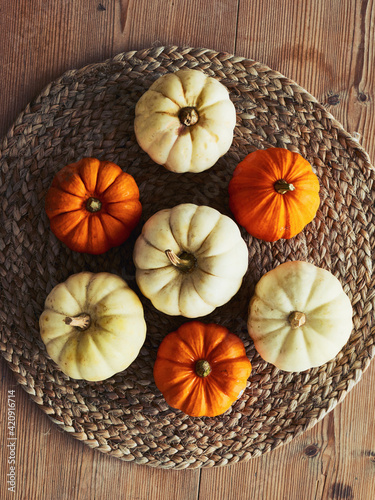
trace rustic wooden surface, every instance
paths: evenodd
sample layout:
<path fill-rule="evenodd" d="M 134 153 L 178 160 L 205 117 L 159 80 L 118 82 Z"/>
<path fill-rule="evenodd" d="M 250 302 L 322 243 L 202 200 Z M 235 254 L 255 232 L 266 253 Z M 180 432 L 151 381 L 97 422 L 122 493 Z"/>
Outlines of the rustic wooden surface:
<path fill-rule="evenodd" d="M 0 105 L 0 136 L 4 135 L 21 110 L 49 82 L 69 69 L 104 60 L 124 51 L 162 45 L 205 47 L 255 59 L 293 79 L 323 103 L 351 134 L 355 134 L 375 162 L 375 35 L 375 0 L 219 0 L 215 2 L 204 0 L 94 0 L 14 0 L 0 3 Z M 271 453 L 249 462 L 226 467 L 203 470 L 168 471 L 125 463 L 94 451 L 59 430 L 16 383 L 12 373 L 4 360 L 0 359 L 1 376 L 0 445 L 0 497 L 34 500 L 82 499 L 171 500 L 226 500 L 259 499 L 275 500 L 344 499 L 371 500 L 375 498 L 375 424 L 372 386 L 375 375 L 375 362 L 371 364 L 361 381 L 338 406 L 311 430 Z M 14 391 L 16 402 L 16 464 L 15 493 L 7 492 L 7 481 L 9 450 L 7 446 L 7 398 L 10 391 Z"/>

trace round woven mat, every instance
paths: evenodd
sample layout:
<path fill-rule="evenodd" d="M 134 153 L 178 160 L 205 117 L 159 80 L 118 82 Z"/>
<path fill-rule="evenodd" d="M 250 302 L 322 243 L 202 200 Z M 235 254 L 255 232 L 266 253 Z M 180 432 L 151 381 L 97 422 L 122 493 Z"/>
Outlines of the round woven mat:
<path fill-rule="evenodd" d="M 1 350 L 17 381 L 48 416 L 65 431 L 87 445 L 117 458 L 157 467 L 176 469 L 219 466 L 248 460 L 288 442 L 315 424 L 339 403 L 360 379 L 375 353 L 375 333 L 372 327 L 374 301 L 372 261 L 374 246 L 374 170 L 365 151 L 315 99 L 292 81 L 258 62 L 205 49 L 160 47 L 120 54 L 111 60 L 68 72 L 48 86 L 21 114 L 2 142 L 0 200 Z M 147 299 L 142 297 L 148 329 L 147 339 L 136 361 L 125 371 L 101 383 L 71 380 L 61 372 L 48 356 L 39 335 L 38 321 L 47 295 L 54 286 L 72 274 L 83 270 L 112 272 L 123 277 L 140 296 L 134 277 L 132 248 L 144 222 L 158 210 L 186 202 L 209 205 L 229 215 L 227 187 L 235 166 L 251 151 L 272 146 L 284 147 L 302 154 L 312 165 L 320 180 L 321 204 L 315 220 L 294 239 L 265 243 L 242 233 L 249 247 L 249 269 L 240 292 L 228 303 L 203 319 L 225 325 L 242 338 L 253 367 L 245 394 L 224 414 L 214 418 L 193 418 L 169 407 L 154 384 L 152 371 L 157 349 L 163 337 L 186 320 L 167 316 L 155 310 Z M 354 307 L 354 327 L 350 340 L 335 359 L 323 366 L 300 373 L 285 373 L 266 363 L 258 356 L 246 331 L 247 307 L 256 283 L 263 274 L 283 262 L 296 259 L 308 261 L 329 270 L 340 280 Z M 152 162 L 136 143 L 133 128 L 135 103 L 157 77 L 183 67 L 196 68 L 221 81 L 229 90 L 237 111 L 237 123 L 232 148 L 214 167 L 200 174 L 174 174 Z M 135 177 L 140 189 L 143 212 L 142 221 L 130 239 L 122 246 L 97 257 L 71 252 L 50 231 L 44 208 L 44 197 L 55 173 L 66 164 L 90 156 L 113 161 Z"/>

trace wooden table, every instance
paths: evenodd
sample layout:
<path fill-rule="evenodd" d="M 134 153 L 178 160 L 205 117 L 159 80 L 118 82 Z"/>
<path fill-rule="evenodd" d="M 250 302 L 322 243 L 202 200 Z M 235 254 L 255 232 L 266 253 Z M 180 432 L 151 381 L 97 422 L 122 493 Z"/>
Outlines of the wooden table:
<path fill-rule="evenodd" d="M 229 0 L 214 2 L 203 0 L 106 0 L 98 1 L 76 0 L 18 0 L 2 2 L 0 7 L 1 53 L 0 78 L 0 134 L 4 135 L 21 110 L 49 82 L 69 69 L 104 60 L 124 51 L 163 45 L 205 47 L 247 57 L 264 63 L 294 80 L 316 97 L 343 125 L 347 131 L 359 138 L 374 163 L 375 159 L 375 35 L 375 0 Z M 232 466 L 198 470 L 170 471 L 129 464 L 94 451 L 60 431 L 17 384 L 7 364 L 1 359 L 0 364 L 2 377 L 0 422 L 1 466 L 0 498 L 47 500 L 68 499 L 184 500 L 297 499 L 348 499 L 369 500 L 375 498 L 375 434 L 374 401 L 372 389 L 375 367 L 373 362 L 360 382 L 340 404 L 311 430 L 284 446 L 259 458 Z M 15 451 L 16 493 L 7 492 L 7 480 L 9 451 L 6 440 L 6 410 L 8 395 L 15 395 L 17 443 Z"/>

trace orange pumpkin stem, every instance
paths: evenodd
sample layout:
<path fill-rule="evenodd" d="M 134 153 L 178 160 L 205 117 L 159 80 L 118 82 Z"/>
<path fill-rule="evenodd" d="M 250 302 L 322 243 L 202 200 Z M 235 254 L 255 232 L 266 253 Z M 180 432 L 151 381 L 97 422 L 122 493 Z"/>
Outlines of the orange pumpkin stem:
<path fill-rule="evenodd" d="M 290 323 L 292 329 L 296 329 L 302 326 L 306 323 L 306 315 L 302 312 L 294 311 L 289 315 L 288 319 Z"/>
<path fill-rule="evenodd" d="M 195 370 L 197 375 L 203 378 L 207 377 L 211 372 L 212 370 L 210 365 L 208 361 L 203 359 L 196 361 Z"/>
<path fill-rule="evenodd" d="M 165 253 L 172 264 L 176 267 L 182 272 L 186 273 L 192 271 L 196 265 L 196 258 L 191 254 L 185 252 L 178 256 L 171 250 L 169 249 L 165 251 Z"/>
<path fill-rule="evenodd" d="M 198 121 L 199 119 L 199 115 L 197 111 L 194 107 L 185 107 L 180 110 L 178 117 L 179 116 L 180 123 L 183 125 L 187 127 L 195 125 Z"/>
<path fill-rule="evenodd" d="M 96 198 L 92 197 L 91 197 L 87 200 L 86 207 L 86 208 L 89 212 L 94 213 L 100 211 L 102 207 L 102 204 L 100 200 Z"/>
<path fill-rule="evenodd" d="M 84 330 L 88 329 L 91 323 L 91 319 L 90 315 L 86 313 L 83 313 L 75 317 L 66 317 L 64 321 L 67 325 L 76 327 L 80 330 L 84 331 Z"/>
<path fill-rule="evenodd" d="M 279 179 L 281 180 L 276 181 L 274 185 L 275 190 L 280 194 L 284 194 L 290 191 L 294 191 L 295 189 L 294 185 L 290 183 L 283 179 Z"/>

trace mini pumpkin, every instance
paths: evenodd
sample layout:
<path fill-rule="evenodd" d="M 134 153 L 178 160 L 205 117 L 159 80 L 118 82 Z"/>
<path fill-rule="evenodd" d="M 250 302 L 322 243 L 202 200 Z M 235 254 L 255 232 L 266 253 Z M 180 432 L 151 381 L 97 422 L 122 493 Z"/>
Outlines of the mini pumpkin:
<path fill-rule="evenodd" d="M 303 261 L 290 261 L 282 264 L 262 276 L 256 286 L 254 295 L 250 301 L 248 323 L 248 331 L 260 356 L 280 369 L 289 372 L 298 372 L 322 365 L 334 358 L 348 341 L 352 330 L 352 306 L 338 279 L 328 271 Z"/>
<path fill-rule="evenodd" d="M 99 160 L 94 158 L 84 158 L 79 161 L 63 167 L 55 176 L 46 196 L 45 207 L 52 233 L 72 250 L 91 254 L 101 254 L 113 247 L 118 246 L 126 240 L 140 219 L 142 208 L 139 198 L 139 190 L 134 178 L 112 162 Z"/>
<path fill-rule="evenodd" d="M 71 276 L 64 282 L 55 286 L 46 298 L 44 310 L 39 319 L 41 337 L 46 346 L 47 352 L 65 374 L 72 378 L 93 381 L 104 380 L 125 369 L 135 360 L 145 340 L 146 328 L 142 305 L 138 297 L 119 276 L 104 272 L 98 273 L 82 272 Z"/>
<path fill-rule="evenodd" d="M 133 257 L 136 268 L 136 280 L 141 291 L 151 301 L 155 308 L 169 315 L 180 315 L 191 318 L 203 316 L 229 301 L 239 289 L 248 266 L 248 247 L 242 238 L 238 227 L 233 220 L 210 207 L 191 204 L 182 204 L 170 209 L 161 210 L 149 218 L 135 244 Z"/>
<path fill-rule="evenodd" d="M 233 132 L 236 122 L 236 115 L 235 108 L 230 99 L 227 88 L 217 80 L 204 74 L 200 71 L 191 69 L 184 69 L 159 77 L 141 97 L 136 106 L 134 127 L 137 140 L 141 148 L 157 163 L 174 172 L 201 172 L 213 166 L 217 160 L 229 150 L 233 140 Z"/>
<path fill-rule="evenodd" d="M 245 228 L 250 235 L 265 241 L 272 242 L 282 238 L 287 239 L 292 238 L 302 231 L 304 227 L 314 219 L 320 203 L 319 190 L 319 181 L 308 161 L 304 159 L 301 155 L 282 148 L 271 148 L 264 150 L 258 150 L 249 154 L 236 167 L 229 185 L 229 206 L 237 222 Z"/>
<path fill-rule="evenodd" d="M 192 321 L 184 324 L 177 330 L 168 334 L 163 340 L 157 352 L 157 357 L 154 367 L 154 378 L 156 385 L 163 395 L 167 403 L 172 407 L 181 410 L 191 416 L 217 416 L 227 411 L 234 402 L 242 395 L 251 372 L 251 363 L 247 357 L 243 342 L 226 328 L 216 324 L 205 324 L 199 321 Z"/>

